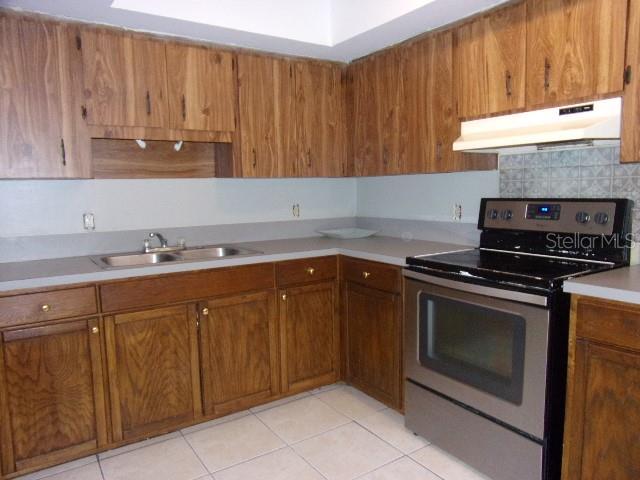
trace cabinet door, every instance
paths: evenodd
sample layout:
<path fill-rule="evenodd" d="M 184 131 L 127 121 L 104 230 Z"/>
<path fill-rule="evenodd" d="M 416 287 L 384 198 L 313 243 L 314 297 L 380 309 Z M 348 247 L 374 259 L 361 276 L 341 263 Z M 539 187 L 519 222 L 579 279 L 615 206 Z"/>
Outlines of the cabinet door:
<path fill-rule="evenodd" d="M 87 121 L 90 125 L 117 126 L 166 127 L 169 119 L 168 112 L 166 79 L 167 75 L 165 52 L 165 44 L 159 41 L 141 38 L 122 33 L 89 29 L 83 29 L 81 34 Z"/>
<path fill-rule="evenodd" d="M 278 393 L 279 379 L 277 318 L 275 311 L 275 291 L 271 291 L 235 296 L 208 301 L 200 307 L 200 345 L 202 369 L 203 406 L 205 415 L 215 415 L 252 406 Z"/>
<path fill-rule="evenodd" d="M 219 51 L 210 48 L 170 43 L 166 47 L 168 73 L 169 103 L 171 128 L 190 130 L 221 131 L 235 131 L 235 123 L 236 87 L 232 53 Z"/>
<path fill-rule="evenodd" d="M 264 56 L 239 54 L 238 60 L 239 105 L 242 177 L 288 177 L 298 175 L 298 167 L 295 134 L 294 85 L 292 64 L 287 60 Z"/>
<path fill-rule="evenodd" d="M 334 64 L 309 61 L 300 61 L 295 63 L 296 110 L 296 124 L 299 166 L 299 175 L 306 177 L 328 177 L 345 175 L 346 151 L 345 96 L 342 78 L 342 69 Z"/>
<path fill-rule="evenodd" d="M 363 176 L 393 174 L 401 173 L 401 164 L 404 156 L 402 136 L 404 132 L 402 105 L 404 105 L 403 70 L 405 66 L 405 49 L 396 48 L 356 63 L 350 69 L 353 83 L 354 159 L 356 175 Z"/>
<path fill-rule="evenodd" d="M 627 82 L 624 88 L 621 141 L 621 162 L 640 162 L 640 41 L 640 1 L 632 0 L 629 3 L 629 15 L 627 31 L 628 37 L 626 47 L 626 64 L 630 75 L 626 76 Z"/>
<path fill-rule="evenodd" d="M 463 118 L 475 117 L 525 108 L 526 9 L 526 3 L 521 3 L 493 11 L 459 27 L 455 32 L 455 82 L 459 116 Z"/>
<path fill-rule="evenodd" d="M 4 377 L 1 387 L 2 422 L 0 427 L 2 431 L 3 463 L 6 473 L 44 466 L 89 453 L 107 443 L 107 435 L 99 321 L 91 319 L 3 332 L 0 344 L 0 376 Z"/>
<path fill-rule="evenodd" d="M 414 43 L 408 48 L 405 84 L 406 96 L 407 145 L 407 154 L 402 166 L 402 173 L 419 173 L 442 172 L 456 170 L 455 157 L 452 147 L 453 141 L 457 138 L 459 125 L 455 112 L 453 93 L 451 87 L 453 80 L 453 41 L 451 31 L 429 36 Z"/>
<path fill-rule="evenodd" d="M 527 5 L 527 71 L 526 86 L 527 106 L 567 103 L 571 101 L 622 91 L 626 32 L 627 0 L 528 0 Z"/>
<path fill-rule="evenodd" d="M 640 478 L 640 444 L 637 427 L 640 423 L 640 352 L 632 352 L 578 340 L 576 344 L 575 363 L 573 374 L 573 391 L 569 393 L 567 428 L 565 435 L 565 454 L 563 478 L 567 480 L 579 479 L 584 480 L 612 479 L 629 480 Z"/>
<path fill-rule="evenodd" d="M 400 358 L 401 340 L 401 300 L 398 294 L 384 292 L 348 282 L 344 286 L 343 308 L 346 325 L 347 373 L 348 381 L 369 394 L 390 406 L 397 408 L 401 407 L 401 362 Z"/>
<path fill-rule="evenodd" d="M 195 305 L 183 305 L 159 309 L 114 315 L 106 319 L 106 338 L 110 388 L 112 425 L 114 441 L 143 437 L 173 428 L 201 416 L 201 405 L 197 339 L 197 318 Z"/>
<path fill-rule="evenodd" d="M 280 291 L 280 316 L 282 372 L 282 391 L 291 393 L 306 390 L 337 381 L 339 353 L 338 348 L 339 340 L 338 319 L 336 313 L 336 289 L 334 281 L 290 288 Z"/>
<path fill-rule="evenodd" d="M 73 60 L 74 50 L 69 50 L 67 28 L 51 23 L 0 15 L 0 106 L 0 178 L 69 178 L 90 176 L 90 160 L 87 156 L 88 136 L 82 137 L 83 131 L 77 129 L 82 123 L 79 110 L 69 110 L 73 103 L 70 99 L 70 94 L 78 77 Z"/>

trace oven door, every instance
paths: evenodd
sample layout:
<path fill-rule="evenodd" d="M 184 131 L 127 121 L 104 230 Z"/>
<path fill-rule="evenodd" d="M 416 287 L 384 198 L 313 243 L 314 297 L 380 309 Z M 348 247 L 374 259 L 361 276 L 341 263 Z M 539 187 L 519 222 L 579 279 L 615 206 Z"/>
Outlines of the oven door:
<path fill-rule="evenodd" d="M 539 439 L 543 439 L 549 319 L 549 311 L 546 307 L 546 297 L 475 285 L 406 271 L 405 308 L 405 370 L 407 378 L 443 396 L 458 402 Z"/>

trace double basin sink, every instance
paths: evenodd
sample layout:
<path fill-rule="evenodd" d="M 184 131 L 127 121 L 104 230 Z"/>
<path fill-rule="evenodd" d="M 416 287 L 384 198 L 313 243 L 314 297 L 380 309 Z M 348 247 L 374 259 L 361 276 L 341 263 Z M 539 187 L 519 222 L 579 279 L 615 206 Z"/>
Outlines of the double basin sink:
<path fill-rule="evenodd" d="M 257 255 L 263 253 L 256 251 L 239 247 L 219 246 L 206 246 L 204 247 L 198 247 L 155 252 L 118 254 L 101 256 L 94 256 L 90 259 L 103 269 L 152 265 L 176 262 L 203 261 L 250 255 Z"/>

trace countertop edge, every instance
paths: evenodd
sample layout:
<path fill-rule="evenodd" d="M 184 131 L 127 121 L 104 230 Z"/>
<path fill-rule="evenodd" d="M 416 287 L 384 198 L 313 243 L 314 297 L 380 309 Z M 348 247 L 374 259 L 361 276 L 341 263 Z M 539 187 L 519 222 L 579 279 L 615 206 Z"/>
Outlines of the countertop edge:
<path fill-rule="evenodd" d="M 611 300 L 634 304 L 640 304 L 640 292 L 633 291 L 598 285 L 593 285 L 582 283 L 576 283 L 566 282 L 562 288 L 565 293 L 588 296 L 606 300 Z"/>

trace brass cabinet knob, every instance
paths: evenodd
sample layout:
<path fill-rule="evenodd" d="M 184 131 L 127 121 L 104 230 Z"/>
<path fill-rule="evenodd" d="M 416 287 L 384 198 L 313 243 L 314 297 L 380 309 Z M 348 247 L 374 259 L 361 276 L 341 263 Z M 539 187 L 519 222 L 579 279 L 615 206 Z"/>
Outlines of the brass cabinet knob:
<path fill-rule="evenodd" d="M 370 277 L 371 273 L 369 272 L 364 271 L 363 273 L 362 271 L 362 275 L 364 279 L 366 279 Z"/>
<path fill-rule="evenodd" d="M 286 301 L 287 297 L 287 294 L 282 294 L 282 295 L 281 297 L 283 301 Z"/>
<path fill-rule="evenodd" d="M 91 328 L 91 333 L 94 334 L 98 334 L 99 332 L 99 328 L 96 326 L 95 326 Z"/>
<path fill-rule="evenodd" d="M 306 272 L 310 275 L 314 275 L 315 271 L 315 268 L 311 267 L 307 267 L 306 270 Z"/>
<path fill-rule="evenodd" d="M 201 312 L 203 316 L 207 316 L 209 313 L 209 309 L 207 307 L 203 307 L 205 308 L 202 308 Z"/>
<path fill-rule="evenodd" d="M 51 309 L 51 306 L 48 304 L 44 304 L 41 306 L 41 310 L 46 313 L 47 311 L 48 313 Z"/>

